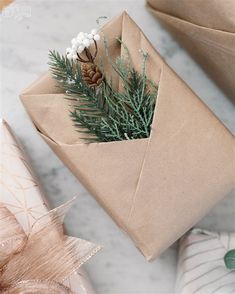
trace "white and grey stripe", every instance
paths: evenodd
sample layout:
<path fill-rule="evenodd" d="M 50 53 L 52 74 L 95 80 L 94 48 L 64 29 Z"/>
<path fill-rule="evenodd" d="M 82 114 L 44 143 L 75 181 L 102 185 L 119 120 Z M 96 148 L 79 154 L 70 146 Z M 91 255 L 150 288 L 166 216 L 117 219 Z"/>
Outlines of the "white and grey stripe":
<path fill-rule="evenodd" d="M 216 233 L 198 229 L 194 229 L 182 238 L 180 243 L 176 287 L 175 294 L 230 294 L 235 293 L 235 271 L 233 271 L 226 269 L 223 258 L 227 251 L 235 248 L 235 234 L 227 233 Z"/>

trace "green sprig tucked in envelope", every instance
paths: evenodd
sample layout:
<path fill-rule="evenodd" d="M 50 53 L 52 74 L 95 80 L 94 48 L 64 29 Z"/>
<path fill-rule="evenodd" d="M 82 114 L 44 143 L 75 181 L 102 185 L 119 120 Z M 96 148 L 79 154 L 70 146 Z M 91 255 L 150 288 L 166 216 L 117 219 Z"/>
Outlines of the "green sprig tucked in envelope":
<path fill-rule="evenodd" d="M 49 63 L 53 78 L 57 80 L 59 85 L 66 92 L 66 97 L 74 101 L 73 105 L 73 109 L 70 114 L 75 126 L 79 132 L 85 134 L 84 139 L 90 142 L 102 141 L 102 142 L 127 140 L 150 137 L 151 128 L 158 88 L 156 84 L 149 80 L 146 75 L 145 70 L 146 61 L 148 56 L 147 53 L 140 51 L 142 55 L 142 71 L 140 74 L 131 64 L 128 49 L 121 40 L 117 39 L 124 47 L 125 53 L 124 57 L 119 57 L 113 62 L 107 53 L 107 58 L 113 69 L 120 79 L 122 84 L 121 91 L 116 90 L 112 83 L 112 77 L 107 77 L 101 68 L 95 61 L 98 51 L 97 42 L 100 38 L 95 29 L 89 34 L 79 33 L 77 37 L 72 40 L 72 48 L 68 48 L 65 57 L 54 51 L 49 53 L 50 63 Z M 90 50 L 90 45 L 94 46 L 93 50 Z M 103 46 L 107 47 L 105 41 Z"/>

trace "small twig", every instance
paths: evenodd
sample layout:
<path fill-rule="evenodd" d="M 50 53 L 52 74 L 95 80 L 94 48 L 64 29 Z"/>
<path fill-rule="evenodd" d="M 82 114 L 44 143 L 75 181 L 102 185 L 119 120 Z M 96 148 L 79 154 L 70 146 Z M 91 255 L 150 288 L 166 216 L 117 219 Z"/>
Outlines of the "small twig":
<path fill-rule="evenodd" d="M 93 63 L 94 61 L 92 55 L 89 50 L 90 49 L 85 48 L 85 52 L 87 57 L 89 61 Z"/>
<path fill-rule="evenodd" d="M 78 53 L 77 51 L 78 60 L 81 62 L 86 63 L 91 62 L 89 60 L 87 61 L 82 58 Z"/>
<path fill-rule="evenodd" d="M 96 57 L 98 52 L 98 48 L 97 43 L 94 39 L 95 47 L 95 52 L 93 57 L 93 61 Z"/>

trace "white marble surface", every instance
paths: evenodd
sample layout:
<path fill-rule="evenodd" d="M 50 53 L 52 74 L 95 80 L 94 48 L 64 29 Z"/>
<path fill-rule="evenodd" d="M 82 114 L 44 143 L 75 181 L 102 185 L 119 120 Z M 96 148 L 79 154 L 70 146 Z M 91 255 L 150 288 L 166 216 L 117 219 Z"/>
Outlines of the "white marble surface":
<path fill-rule="evenodd" d="M 124 235 L 96 202 L 86 191 L 37 134 L 33 128 L 18 98 L 19 93 L 42 73 L 47 70 L 48 54 L 48 49 L 64 50 L 68 45 L 72 37 L 80 31 L 85 31 L 95 26 L 95 19 L 99 16 L 104 15 L 111 17 L 126 9 L 143 30 L 158 50 L 166 60 L 216 114 L 231 131 L 235 132 L 235 123 L 234 106 L 191 59 L 145 9 L 143 0 L 78 0 L 74 1 L 48 0 L 33 0 L 29 1 L 16 1 L 3 12 L 0 18 L 1 50 L 1 114 L 10 124 L 27 150 L 36 171 L 53 206 L 61 203 L 75 195 L 79 195 L 76 205 L 72 210 L 66 222 L 69 233 L 91 240 L 104 245 L 105 249 L 88 263 L 87 268 L 91 279 L 99 294 L 134 294 L 173 293 L 176 266 L 177 250 L 176 244 L 173 246 L 152 263 L 147 263 L 128 238 Z M 230 195 L 213 209 L 200 223 L 203 228 L 214 229 L 235 230 L 235 195 Z"/>

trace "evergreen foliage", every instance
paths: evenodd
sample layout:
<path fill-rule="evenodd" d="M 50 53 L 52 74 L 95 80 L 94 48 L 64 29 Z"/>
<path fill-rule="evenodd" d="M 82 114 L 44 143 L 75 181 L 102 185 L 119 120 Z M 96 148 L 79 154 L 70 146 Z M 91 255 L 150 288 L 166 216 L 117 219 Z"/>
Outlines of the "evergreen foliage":
<path fill-rule="evenodd" d="M 142 52 L 143 58 L 142 73 L 137 72 L 130 64 L 128 56 L 128 49 L 125 47 L 127 58 L 119 58 L 113 62 L 110 60 L 113 68 L 121 79 L 123 90 L 118 92 L 113 88 L 111 79 L 105 78 L 101 85 L 97 88 L 89 86 L 83 79 L 80 63 L 68 60 L 66 56 L 63 56 L 54 51 L 50 51 L 49 55 L 50 61 L 49 65 L 53 76 L 66 93 L 66 98 L 74 101 L 73 105 L 73 109 L 70 114 L 75 126 L 80 133 L 83 133 L 83 139 L 89 142 L 104 142 L 145 138 L 149 137 L 151 130 L 151 125 L 154 113 L 158 87 L 157 85 L 148 79 L 145 73 L 145 67 L 147 56 L 148 55 Z"/>

